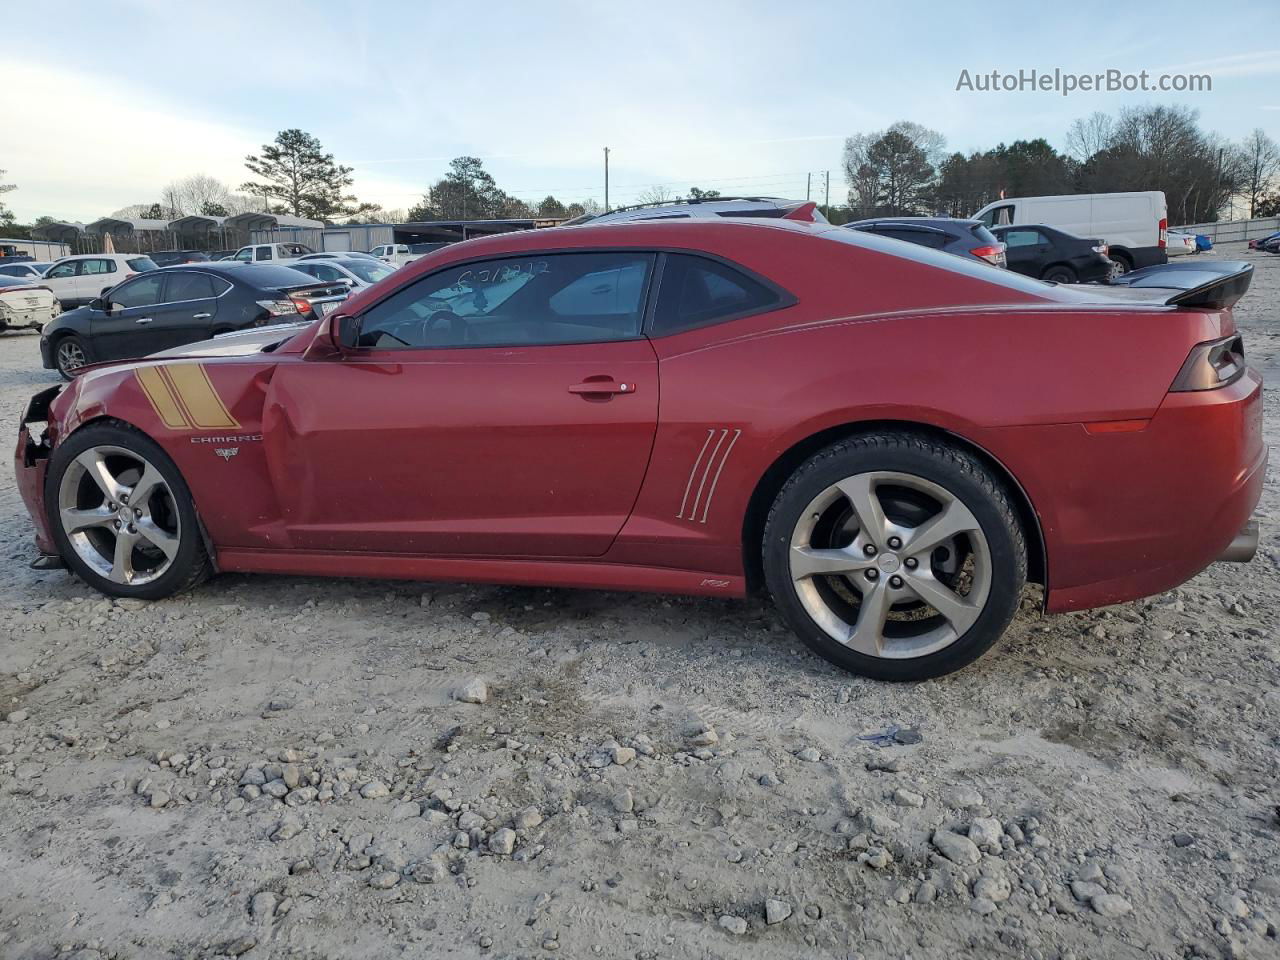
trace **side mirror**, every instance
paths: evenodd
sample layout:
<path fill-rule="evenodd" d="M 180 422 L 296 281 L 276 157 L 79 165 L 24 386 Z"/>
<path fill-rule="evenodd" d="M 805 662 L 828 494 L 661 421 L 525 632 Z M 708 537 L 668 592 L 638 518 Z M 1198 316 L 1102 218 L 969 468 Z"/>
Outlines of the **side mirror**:
<path fill-rule="evenodd" d="M 109 304 L 102 298 L 94 298 L 88 302 L 87 306 L 92 310 L 103 312 L 109 312 Z"/>
<path fill-rule="evenodd" d="M 332 359 L 339 359 L 355 348 L 358 334 L 359 323 L 358 319 L 341 313 L 335 313 L 326 318 L 305 352 L 304 358 L 309 360 Z"/>

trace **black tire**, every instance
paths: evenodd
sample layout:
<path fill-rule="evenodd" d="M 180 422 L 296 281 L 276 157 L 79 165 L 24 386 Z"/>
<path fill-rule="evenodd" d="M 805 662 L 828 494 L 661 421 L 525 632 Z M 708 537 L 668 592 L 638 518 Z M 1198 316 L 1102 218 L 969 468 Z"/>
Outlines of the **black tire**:
<path fill-rule="evenodd" d="M 1113 275 L 1120 276 L 1130 272 L 1134 269 L 1134 263 L 1127 253 L 1112 251 L 1108 255 L 1115 265 Z"/>
<path fill-rule="evenodd" d="M 1067 265 L 1058 264 L 1048 267 L 1043 274 L 1041 279 L 1047 282 L 1062 283 L 1077 283 L 1078 277 L 1074 269 Z"/>
<path fill-rule="evenodd" d="M 59 338 L 53 345 L 55 364 L 58 373 L 64 380 L 71 381 L 77 376 L 78 367 L 72 365 L 71 357 L 77 350 L 84 363 L 90 362 L 89 355 L 82 340 L 74 334 L 67 334 Z"/>
<path fill-rule="evenodd" d="M 886 432 L 861 435 L 832 445 L 804 462 L 778 492 L 767 521 L 762 546 L 765 580 L 775 602 L 796 634 L 819 656 L 851 672 L 880 680 L 915 681 L 938 677 L 960 669 L 977 659 L 999 639 L 1016 613 L 1027 574 L 1026 539 L 1008 491 L 979 460 L 968 453 L 932 438 L 907 432 Z M 892 471 L 912 475 L 942 487 L 972 512 L 989 544 L 992 579 L 986 602 L 973 624 L 949 645 L 933 653 L 909 659 L 894 659 L 863 654 L 837 641 L 819 626 L 801 603 L 791 576 L 789 558 L 792 533 L 813 498 L 840 480 L 873 471 Z"/>
<path fill-rule="evenodd" d="M 47 472 L 44 495 L 47 521 L 58 552 L 69 568 L 91 587 L 109 596 L 156 600 L 191 589 L 210 576 L 213 570 L 189 489 L 176 465 L 157 443 L 136 429 L 117 421 L 100 421 L 77 430 L 54 450 Z M 170 566 L 155 580 L 139 585 L 116 583 L 89 567 L 72 545 L 62 525 L 59 507 L 59 492 L 63 475 L 75 459 L 90 447 L 107 446 L 123 448 L 144 458 L 159 471 L 168 487 L 180 519 L 179 545 Z"/>

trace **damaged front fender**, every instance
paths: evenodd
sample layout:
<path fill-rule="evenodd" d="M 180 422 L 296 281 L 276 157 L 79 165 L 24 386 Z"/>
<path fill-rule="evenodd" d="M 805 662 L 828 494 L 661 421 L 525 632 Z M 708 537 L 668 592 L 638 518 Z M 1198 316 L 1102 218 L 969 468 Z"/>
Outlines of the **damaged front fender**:
<path fill-rule="evenodd" d="M 20 422 L 17 447 L 15 453 L 15 476 L 19 493 L 34 523 L 36 547 L 45 555 L 55 555 L 56 551 L 49 531 L 44 502 L 45 479 L 50 456 L 56 440 L 50 421 L 50 407 L 63 388 L 55 386 L 34 395 L 29 402 Z"/>

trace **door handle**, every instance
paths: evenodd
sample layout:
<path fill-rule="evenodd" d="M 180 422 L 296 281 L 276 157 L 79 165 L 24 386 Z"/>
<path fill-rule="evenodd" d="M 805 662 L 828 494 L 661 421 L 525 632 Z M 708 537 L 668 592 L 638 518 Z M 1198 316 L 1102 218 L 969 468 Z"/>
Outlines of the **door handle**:
<path fill-rule="evenodd" d="M 140 318 L 134 321 L 137 324 L 147 324 L 153 322 L 153 318 Z"/>
<path fill-rule="evenodd" d="M 601 395 L 632 394 L 636 391 L 638 385 L 628 382 L 616 383 L 610 378 L 602 378 L 597 380 L 590 380 L 569 386 L 567 390 L 571 393 L 584 396 Z"/>
<path fill-rule="evenodd" d="M 210 313 L 196 313 L 198 314 L 193 314 L 192 319 L 208 319 L 213 315 Z"/>

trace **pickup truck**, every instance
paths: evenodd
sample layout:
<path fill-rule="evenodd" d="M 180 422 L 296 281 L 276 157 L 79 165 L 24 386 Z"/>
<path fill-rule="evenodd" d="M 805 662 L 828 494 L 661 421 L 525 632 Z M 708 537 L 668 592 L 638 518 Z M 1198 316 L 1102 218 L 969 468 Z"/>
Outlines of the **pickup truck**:
<path fill-rule="evenodd" d="M 405 244 L 400 243 L 379 245 L 370 250 L 370 254 L 398 268 L 448 244 L 444 242 L 421 243 Z"/>
<path fill-rule="evenodd" d="M 249 245 L 242 247 L 229 259 L 233 261 L 249 263 L 269 262 L 276 263 L 294 261 L 304 255 L 316 252 L 304 244 L 290 242 Z"/>

